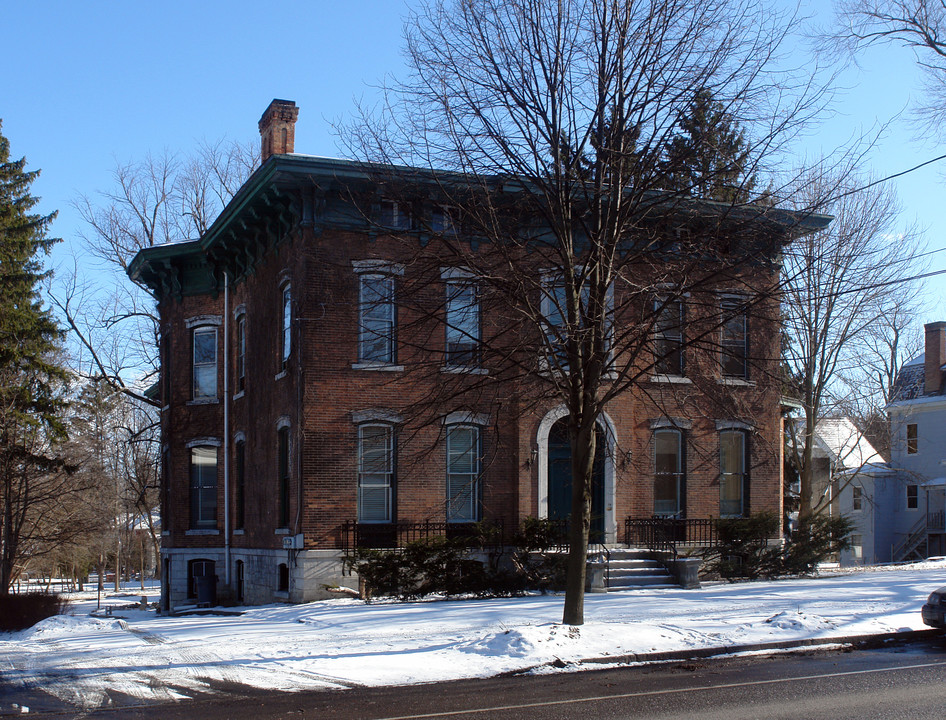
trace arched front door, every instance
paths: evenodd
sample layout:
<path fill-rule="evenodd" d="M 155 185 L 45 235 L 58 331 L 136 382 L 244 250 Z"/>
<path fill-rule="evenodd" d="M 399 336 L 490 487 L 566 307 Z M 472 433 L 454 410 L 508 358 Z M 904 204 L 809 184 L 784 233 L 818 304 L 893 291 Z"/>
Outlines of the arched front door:
<path fill-rule="evenodd" d="M 567 417 L 559 420 L 553 425 L 549 433 L 548 444 L 548 480 L 549 518 L 553 520 L 568 520 L 571 512 L 572 477 L 571 468 L 571 449 L 568 436 Z M 593 475 L 591 524 L 589 542 L 604 542 L 604 474 L 605 440 L 600 429 L 596 427 L 596 450 L 593 467 Z"/>

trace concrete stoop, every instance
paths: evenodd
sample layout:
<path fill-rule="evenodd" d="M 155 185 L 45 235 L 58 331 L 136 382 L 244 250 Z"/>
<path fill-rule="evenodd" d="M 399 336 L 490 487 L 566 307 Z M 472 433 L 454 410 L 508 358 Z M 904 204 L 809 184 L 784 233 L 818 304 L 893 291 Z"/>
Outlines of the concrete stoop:
<path fill-rule="evenodd" d="M 677 581 L 664 564 L 653 557 L 653 554 L 646 550 L 624 549 L 617 549 L 610 552 L 610 569 L 607 585 L 607 590 L 621 590 L 640 587 L 655 588 L 666 588 L 679 587 Z"/>

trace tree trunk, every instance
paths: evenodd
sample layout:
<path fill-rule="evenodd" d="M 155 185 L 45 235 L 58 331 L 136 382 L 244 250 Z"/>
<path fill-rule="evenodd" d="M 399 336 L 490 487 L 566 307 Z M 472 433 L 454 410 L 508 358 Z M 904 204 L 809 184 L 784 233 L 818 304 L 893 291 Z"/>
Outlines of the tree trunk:
<path fill-rule="evenodd" d="M 562 624 L 573 625 L 582 625 L 584 621 L 584 600 L 589 534 L 590 530 L 593 463 L 595 452 L 594 420 L 589 427 L 578 427 L 569 419 L 569 432 L 571 448 L 572 488 L 572 499 L 569 534 L 569 544 L 568 567 Z"/>

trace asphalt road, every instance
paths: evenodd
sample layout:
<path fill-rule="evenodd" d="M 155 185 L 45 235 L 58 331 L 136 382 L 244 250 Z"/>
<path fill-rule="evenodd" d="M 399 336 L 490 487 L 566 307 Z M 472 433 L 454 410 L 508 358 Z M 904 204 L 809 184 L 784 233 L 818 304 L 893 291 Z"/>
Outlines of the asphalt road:
<path fill-rule="evenodd" d="M 272 718 L 411 720 L 423 718 L 496 719 L 622 718 L 728 720 L 755 718 L 830 719 L 943 718 L 946 713 L 946 637 L 905 644 L 891 643 L 884 648 L 809 651 L 787 654 L 667 663 L 656 665 L 508 677 L 392 688 L 365 688 L 334 692 L 279 693 L 250 691 L 242 687 L 216 688 L 219 693 L 170 705 L 134 705 L 116 696 L 113 705 L 87 714 L 71 709 L 33 704 L 29 717 L 178 718 L 268 720 Z M 3 703 L 4 714 L 12 710 Z"/>

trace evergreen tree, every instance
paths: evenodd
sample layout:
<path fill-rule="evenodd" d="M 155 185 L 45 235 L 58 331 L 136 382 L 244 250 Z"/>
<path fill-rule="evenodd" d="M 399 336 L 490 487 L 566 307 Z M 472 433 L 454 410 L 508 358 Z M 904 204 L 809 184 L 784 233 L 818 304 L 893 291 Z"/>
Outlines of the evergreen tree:
<path fill-rule="evenodd" d="M 755 185 L 755 177 L 749 170 L 750 149 L 742 129 L 721 103 L 715 100 L 711 91 L 701 88 L 677 115 L 677 131 L 665 148 L 664 170 L 666 189 L 705 199 L 727 202 L 747 202 Z"/>
<path fill-rule="evenodd" d="M 11 161 L 8 140 L 0 133 L 0 595 L 8 592 L 17 562 L 27 544 L 41 540 L 35 530 L 41 523 L 43 507 L 36 504 L 43 499 L 51 503 L 58 499 L 38 489 L 51 474 L 61 474 L 63 464 L 55 453 L 65 435 L 63 390 L 67 376 L 59 362 L 62 332 L 40 299 L 40 285 L 46 276 L 42 260 L 56 241 L 45 234 L 55 214 L 44 216 L 30 213 L 39 200 L 29 193 L 38 171 L 25 172 L 25 159 Z"/>

